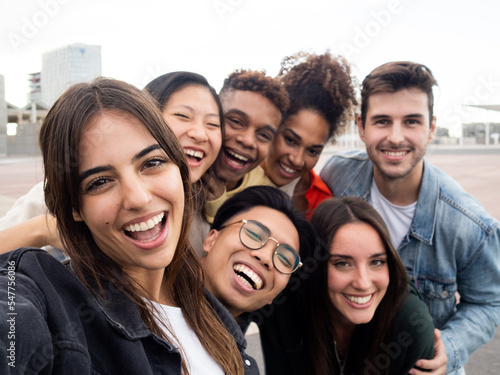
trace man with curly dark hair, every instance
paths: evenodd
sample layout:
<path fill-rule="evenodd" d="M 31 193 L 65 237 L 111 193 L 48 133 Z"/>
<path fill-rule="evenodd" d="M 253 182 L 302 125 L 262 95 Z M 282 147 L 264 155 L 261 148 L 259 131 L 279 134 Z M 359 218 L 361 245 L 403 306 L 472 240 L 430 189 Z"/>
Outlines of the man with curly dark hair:
<path fill-rule="evenodd" d="M 220 97 L 223 107 L 225 122 L 225 135 L 220 153 L 213 166 L 214 173 L 204 178 L 208 192 L 207 202 L 205 206 L 205 213 L 208 221 L 212 222 L 215 214 L 224 201 L 249 186 L 265 184 L 263 170 L 257 167 L 265 159 L 282 119 L 283 113 L 288 109 L 289 103 L 288 95 L 278 79 L 267 76 L 265 72 L 248 70 L 237 70 L 227 77 L 220 92 Z"/>

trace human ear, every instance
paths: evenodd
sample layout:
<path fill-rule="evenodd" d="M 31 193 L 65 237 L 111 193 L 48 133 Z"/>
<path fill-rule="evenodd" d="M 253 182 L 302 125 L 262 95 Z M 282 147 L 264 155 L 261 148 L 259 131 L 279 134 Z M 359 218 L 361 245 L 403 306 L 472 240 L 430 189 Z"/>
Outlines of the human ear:
<path fill-rule="evenodd" d="M 430 142 L 434 139 L 436 130 L 436 116 L 433 116 L 433 118 L 430 125 L 430 130 L 428 140 L 428 142 Z"/>
<path fill-rule="evenodd" d="M 82 222 L 83 220 L 83 219 L 80 214 L 80 213 L 73 209 L 72 211 L 73 219 L 74 221 L 78 222 Z"/>
<path fill-rule="evenodd" d="M 363 142 L 365 142 L 365 131 L 362 120 L 361 115 L 358 115 L 357 119 L 358 131 L 360 137 Z"/>
<path fill-rule="evenodd" d="M 212 229 L 208 235 L 207 236 L 203 244 L 203 251 L 206 253 L 210 252 L 219 234 L 219 231 Z"/>

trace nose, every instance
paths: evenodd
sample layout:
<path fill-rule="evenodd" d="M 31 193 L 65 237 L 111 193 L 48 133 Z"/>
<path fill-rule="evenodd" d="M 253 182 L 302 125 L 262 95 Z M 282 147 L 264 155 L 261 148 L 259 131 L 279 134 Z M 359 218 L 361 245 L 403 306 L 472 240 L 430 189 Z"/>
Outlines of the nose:
<path fill-rule="evenodd" d="M 354 282 L 353 280 L 353 285 L 356 289 L 364 291 L 369 290 L 372 284 L 372 282 L 369 271 L 366 267 L 359 267 L 356 272 Z"/>
<path fill-rule="evenodd" d="M 251 128 L 247 128 L 243 130 L 239 130 L 238 133 L 235 138 L 238 143 L 239 143 L 246 148 L 251 149 L 257 148 L 256 147 L 256 139 L 254 133 Z"/>
<path fill-rule="evenodd" d="M 191 138 L 198 142 L 204 142 L 208 140 L 207 131 L 205 124 L 201 121 L 196 121 L 192 123 L 187 132 L 187 135 Z"/>
<path fill-rule="evenodd" d="M 265 246 L 260 249 L 256 250 L 252 250 L 252 256 L 256 259 L 263 264 L 266 269 L 270 270 L 273 268 L 273 264 L 272 260 L 274 252 L 278 244 L 276 240 L 271 237 L 268 242 Z"/>
<path fill-rule="evenodd" d="M 304 158 L 304 151 L 302 147 L 299 147 L 298 149 L 289 154 L 289 160 L 293 167 L 299 169 L 303 167 L 305 163 Z"/>
<path fill-rule="evenodd" d="M 402 125 L 400 122 L 394 122 L 390 129 L 387 139 L 389 141 L 394 144 L 398 144 L 404 140 Z"/>
<path fill-rule="evenodd" d="M 136 177 L 128 176 L 125 181 L 122 182 L 122 186 L 121 191 L 122 196 L 123 208 L 127 210 L 134 210 L 139 211 L 145 208 L 151 202 L 152 198 L 151 192 L 148 187 L 140 178 Z"/>

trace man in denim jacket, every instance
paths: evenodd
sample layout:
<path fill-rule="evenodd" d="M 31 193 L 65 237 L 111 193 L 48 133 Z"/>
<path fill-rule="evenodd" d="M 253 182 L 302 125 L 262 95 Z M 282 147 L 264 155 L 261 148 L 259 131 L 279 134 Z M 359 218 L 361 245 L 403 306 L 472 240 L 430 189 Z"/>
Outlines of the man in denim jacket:
<path fill-rule="evenodd" d="M 333 156 L 321 171 L 320 177 L 324 180 L 335 196 L 359 196 L 371 203 L 388 224 L 393 242 L 405 263 L 409 277 L 416 285 L 428 306 L 436 327 L 440 329 L 447 358 L 446 373 L 465 374 L 463 367 L 472 352 L 491 339 L 500 321 L 500 230 L 498 221 L 491 217 L 475 198 L 468 194 L 450 177 L 423 159 L 428 144 L 434 137 L 436 122 L 433 112 L 433 100 L 432 87 L 437 83 L 429 69 L 423 65 L 407 62 L 392 62 L 376 68 L 363 80 L 361 114 L 358 118 L 359 134 L 366 146 L 366 153 L 357 151 Z M 428 368 L 436 368 L 434 364 L 427 363 Z M 461 302 L 457 304 L 457 291 Z"/>

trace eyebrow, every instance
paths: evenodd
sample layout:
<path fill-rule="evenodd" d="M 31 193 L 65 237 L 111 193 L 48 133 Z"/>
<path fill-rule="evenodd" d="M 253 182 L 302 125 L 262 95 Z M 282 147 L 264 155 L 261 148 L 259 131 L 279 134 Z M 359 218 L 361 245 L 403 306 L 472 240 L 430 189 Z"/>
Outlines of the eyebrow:
<path fill-rule="evenodd" d="M 82 172 L 79 176 L 79 181 L 81 182 L 90 176 L 96 174 L 107 171 L 116 170 L 116 168 L 109 164 L 107 165 L 100 166 L 92 168 Z M 154 144 L 149 146 L 142 150 L 133 157 L 132 160 L 134 162 L 140 159 L 154 150 L 161 149 L 161 146 L 158 144 Z"/>
<path fill-rule="evenodd" d="M 391 116 L 383 114 L 378 114 L 380 115 L 374 115 L 370 117 L 370 120 L 374 121 L 374 120 L 391 118 Z M 416 114 L 409 114 L 404 116 L 404 118 L 424 118 L 425 116 L 419 113 L 414 113 Z"/>
<path fill-rule="evenodd" d="M 335 257 L 343 259 L 353 259 L 353 257 L 349 255 L 337 254 L 329 254 L 329 256 L 330 258 Z M 387 256 L 387 253 L 383 252 L 374 254 L 369 258 L 375 258 L 380 257 Z"/>
<path fill-rule="evenodd" d="M 249 122 L 249 118 L 248 114 L 238 109 L 234 108 L 231 109 L 224 113 L 224 117 L 228 116 L 229 115 L 234 114 L 238 115 L 243 118 L 244 121 L 248 123 Z M 262 126 L 266 128 L 274 134 L 276 134 L 277 130 L 276 128 L 268 124 L 264 124 L 266 125 Z"/>
<path fill-rule="evenodd" d="M 302 139 L 296 132 L 289 128 L 286 128 L 285 126 L 285 131 L 289 132 L 295 137 L 299 140 L 302 141 Z M 311 145 L 310 148 L 319 148 L 323 149 L 325 145 L 319 144 L 315 145 Z"/>

